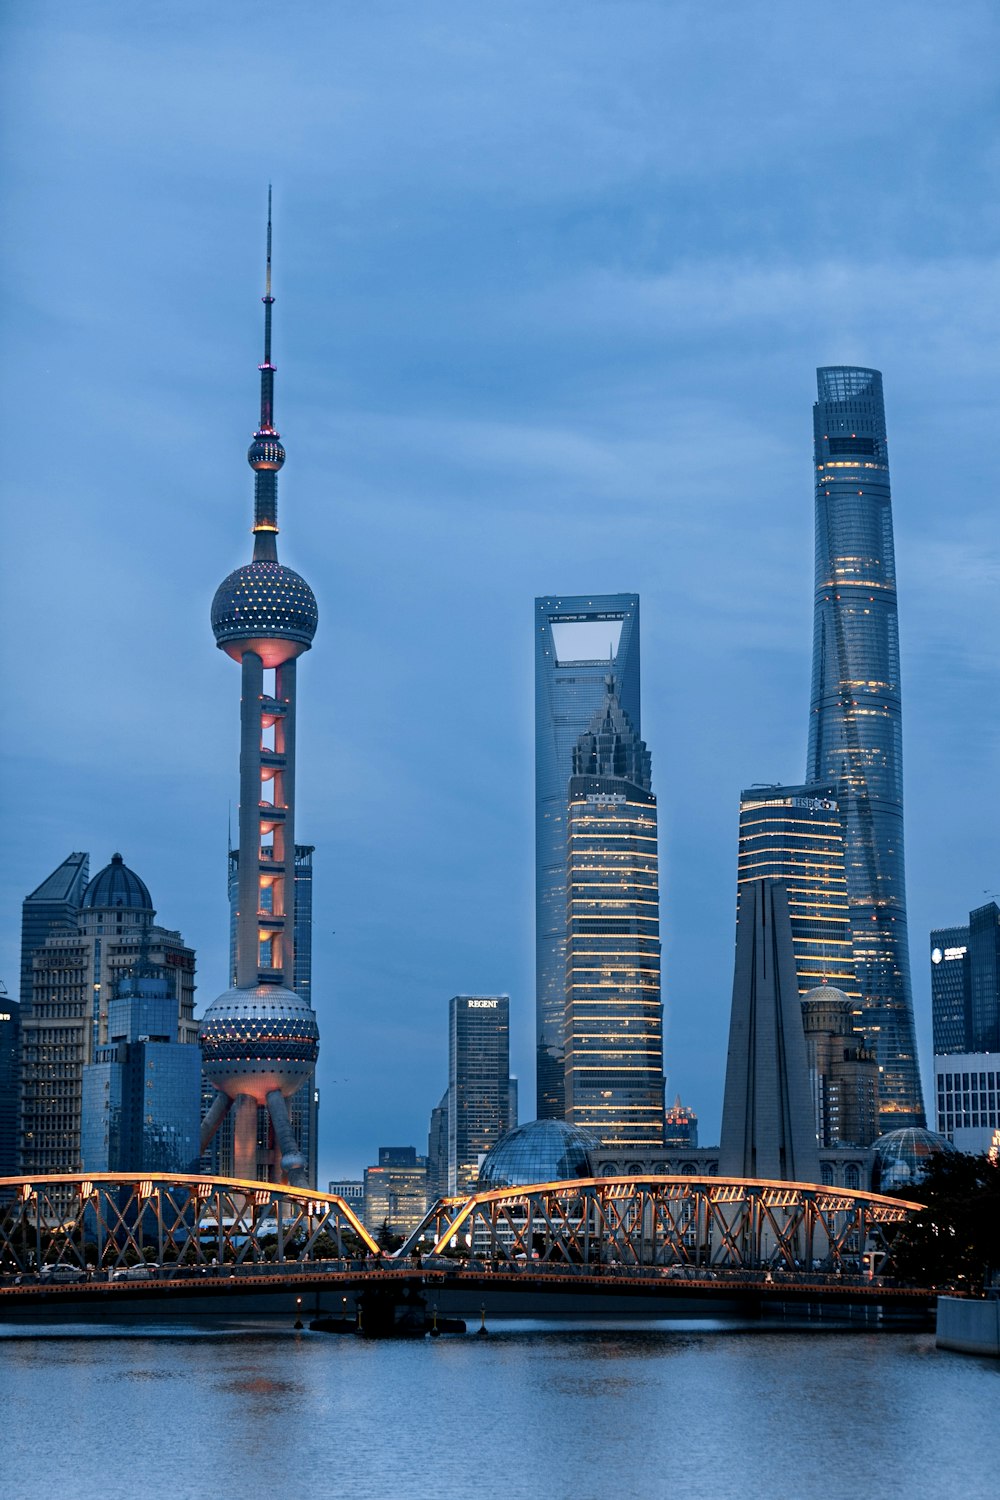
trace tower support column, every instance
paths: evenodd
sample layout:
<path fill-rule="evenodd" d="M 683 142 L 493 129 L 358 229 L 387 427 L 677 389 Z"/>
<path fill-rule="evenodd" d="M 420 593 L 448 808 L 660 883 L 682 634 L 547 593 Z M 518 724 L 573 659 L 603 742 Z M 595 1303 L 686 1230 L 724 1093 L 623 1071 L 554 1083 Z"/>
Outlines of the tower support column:
<path fill-rule="evenodd" d="M 241 657 L 242 680 L 240 754 L 239 859 L 238 888 L 237 986 L 249 986 L 258 983 L 259 953 L 258 922 L 259 899 L 261 750 L 261 701 L 263 690 L 263 664 L 260 656 L 248 650 Z"/>

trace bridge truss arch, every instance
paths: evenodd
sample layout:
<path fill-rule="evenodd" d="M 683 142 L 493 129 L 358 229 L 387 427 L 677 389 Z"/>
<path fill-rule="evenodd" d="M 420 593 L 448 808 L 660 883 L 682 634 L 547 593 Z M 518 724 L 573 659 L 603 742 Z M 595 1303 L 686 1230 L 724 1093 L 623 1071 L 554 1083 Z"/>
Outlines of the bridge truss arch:
<path fill-rule="evenodd" d="M 419 1250 L 439 1255 L 455 1249 L 501 1264 L 530 1261 L 585 1266 L 796 1272 L 816 1267 L 830 1273 L 885 1270 L 895 1229 L 923 1206 L 918 1203 L 815 1184 L 684 1175 L 602 1177 L 493 1190 L 467 1197 L 439 1200 L 396 1255 L 400 1258 Z"/>
<path fill-rule="evenodd" d="M 155 1257 L 163 1273 L 217 1263 L 244 1266 L 270 1261 L 379 1255 L 378 1246 L 344 1200 L 336 1195 L 284 1185 L 210 1176 L 152 1174 L 94 1173 L 0 1178 L 0 1273 L 17 1274 L 55 1265 L 111 1272 Z"/>

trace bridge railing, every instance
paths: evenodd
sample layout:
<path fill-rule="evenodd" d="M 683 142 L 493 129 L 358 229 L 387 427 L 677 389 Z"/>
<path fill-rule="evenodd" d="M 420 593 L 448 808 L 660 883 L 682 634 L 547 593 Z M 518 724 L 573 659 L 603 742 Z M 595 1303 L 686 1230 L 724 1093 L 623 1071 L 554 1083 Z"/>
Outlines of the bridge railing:
<path fill-rule="evenodd" d="M 885 1269 L 895 1229 L 922 1205 L 868 1193 L 805 1183 L 685 1176 L 647 1176 L 584 1179 L 494 1190 L 467 1197 L 439 1200 L 396 1255 L 401 1258 L 419 1249 L 438 1256 L 455 1250 L 500 1264 L 528 1262 L 551 1264 L 801 1272 L 819 1268 L 830 1274 L 875 1273 Z"/>
<path fill-rule="evenodd" d="M 249 1267 L 267 1261 L 380 1254 L 376 1244 L 344 1199 L 314 1190 L 211 1176 L 110 1173 L 0 1178 L 0 1273 L 16 1274 L 63 1266 L 112 1272 L 154 1259 L 165 1270 L 221 1264 Z"/>

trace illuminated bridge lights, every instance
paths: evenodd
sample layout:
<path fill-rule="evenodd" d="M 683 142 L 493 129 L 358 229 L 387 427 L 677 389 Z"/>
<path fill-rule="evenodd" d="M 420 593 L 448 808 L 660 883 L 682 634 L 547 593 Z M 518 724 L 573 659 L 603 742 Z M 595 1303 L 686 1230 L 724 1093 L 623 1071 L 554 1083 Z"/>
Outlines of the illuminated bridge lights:
<path fill-rule="evenodd" d="M 467 1198 L 440 1199 L 396 1256 L 402 1259 L 420 1244 L 440 1254 L 456 1236 L 468 1237 L 474 1253 L 490 1257 L 500 1264 L 535 1258 L 544 1264 L 620 1265 L 636 1267 L 702 1266 L 709 1269 L 743 1270 L 771 1266 L 793 1272 L 818 1260 L 832 1272 L 857 1267 L 859 1256 L 868 1252 L 883 1271 L 891 1248 L 887 1231 L 918 1211 L 921 1204 L 819 1185 L 770 1181 L 650 1175 L 586 1179 L 488 1191 Z"/>
<path fill-rule="evenodd" d="M 343 1198 L 317 1191 L 236 1179 L 157 1174 L 94 1173 L 85 1178 L 69 1174 L 30 1178 L 0 1178 L 0 1272 L 28 1273 L 35 1269 L 40 1248 L 42 1262 L 86 1269 L 85 1256 L 96 1256 L 95 1269 L 107 1272 L 145 1260 L 148 1249 L 155 1248 L 161 1276 L 168 1279 L 184 1266 L 227 1262 L 236 1267 L 290 1254 L 307 1258 L 332 1246 L 340 1258 L 346 1253 L 379 1255 L 378 1247 Z"/>

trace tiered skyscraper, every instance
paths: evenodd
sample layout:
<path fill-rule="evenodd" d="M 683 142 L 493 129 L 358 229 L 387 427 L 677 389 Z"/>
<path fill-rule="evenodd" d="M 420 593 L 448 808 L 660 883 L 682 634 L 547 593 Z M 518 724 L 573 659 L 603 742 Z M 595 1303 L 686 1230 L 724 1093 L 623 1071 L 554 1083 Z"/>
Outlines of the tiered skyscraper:
<path fill-rule="evenodd" d="M 566 833 L 567 791 L 576 744 L 604 700 L 607 671 L 614 673 L 619 701 L 637 734 L 641 734 L 639 636 L 639 597 L 634 593 L 610 595 L 544 597 L 535 600 L 536 881 L 537 1118 L 564 1118 L 564 1034 L 566 946 Z"/>
<path fill-rule="evenodd" d="M 277 561 L 277 476 L 286 456 L 273 420 L 274 366 L 271 361 L 271 227 L 269 198 L 264 338 L 259 424 L 247 455 L 255 476 L 254 559 L 228 576 L 217 590 L 210 615 L 217 645 L 240 664 L 242 676 L 236 985 L 208 1007 L 199 1032 L 207 1076 L 220 1092 L 202 1125 L 202 1148 L 206 1147 L 228 1110 L 234 1106 L 234 1172 L 239 1177 L 256 1178 L 258 1107 L 267 1106 L 280 1155 L 280 1170 L 294 1186 L 308 1186 L 306 1164 L 291 1127 L 285 1102 L 310 1078 L 318 1054 L 319 1032 L 310 1003 L 294 991 L 295 777 L 296 659 L 311 646 L 319 618 L 315 598 L 307 582 Z"/>
<path fill-rule="evenodd" d="M 651 790 L 650 755 L 619 702 L 613 675 L 606 675 L 604 701 L 575 747 L 568 789 L 566 906 L 565 1043 L 565 1117 L 571 1125 L 593 1130 L 607 1149 L 661 1147 L 664 1137 L 664 1096 L 656 798 Z"/>
<path fill-rule="evenodd" d="M 818 400 L 814 407 L 816 536 L 814 642 L 807 782 L 836 784 L 846 826 L 847 887 L 856 976 L 861 995 L 861 1026 L 878 1059 L 880 1128 L 884 1132 L 925 1121 L 913 1022 L 905 898 L 900 674 L 891 499 L 881 373 L 868 368 L 831 367 L 818 369 Z"/>

